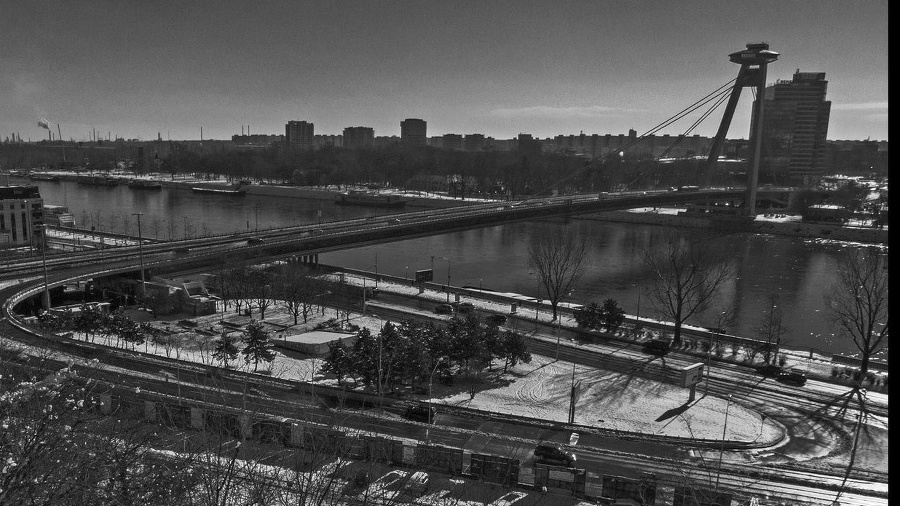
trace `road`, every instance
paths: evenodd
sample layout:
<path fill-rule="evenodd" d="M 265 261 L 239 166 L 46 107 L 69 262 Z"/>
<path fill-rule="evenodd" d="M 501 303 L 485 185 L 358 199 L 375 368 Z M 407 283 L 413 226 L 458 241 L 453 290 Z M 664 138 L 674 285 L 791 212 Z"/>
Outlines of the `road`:
<path fill-rule="evenodd" d="M 457 408 L 442 410 L 433 427 L 402 419 L 403 403 L 373 396 L 352 406 L 342 405 L 342 396 L 322 387 L 299 388 L 297 384 L 235 373 L 215 374 L 213 368 L 121 350 L 104 350 L 63 339 L 48 339 L 11 324 L 8 312 L 0 325 L 0 336 L 41 348 L 51 348 L 60 353 L 59 366 L 66 356 L 79 358 L 79 373 L 124 388 L 194 399 L 201 402 L 230 406 L 277 418 L 295 419 L 302 412 L 301 422 L 376 432 L 392 436 L 431 441 L 464 448 L 477 444 L 480 450 L 521 459 L 526 466 L 530 463 L 537 429 L 543 439 L 566 441 L 573 429 L 514 417 L 493 415 Z M 826 502 L 841 487 L 849 491 L 841 497 L 841 504 L 887 504 L 887 475 L 853 473 L 845 482 L 839 470 L 820 466 L 821 457 L 846 453 L 847 425 L 859 415 L 853 407 L 843 409 L 834 402 L 846 393 L 847 388 L 811 381 L 801 390 L 765 380 L 738 366 L 715 363 L 710 373 L 709 393 L 722 396 L 732 394 L 733 401 L 758 410 L 790 429 L 788 441 L 773 448 L 730 448 L 721 468 L 720 486 L 735 490 L 762 489 L 780 497 Z M 633 476 L 647 469 L 656 473 L 662 484 L 673 485 L 688 479 L 709 482 L 717 452 L 710 442 L 695 442 L 646 436 L 634 438 L 580 428 L 579 463 L 591 473 L 619 473 Z M 640 374 L 659 375 L 656 361 L 675 367 L 696 362 L 696 358 L 672 354 L 661 360 L 643 355 L 639 350 L 617 342 L 576 344 L 578 335 L 562 329 L 541 326 L 529 337 L 533 352 L 553 356 L 559 332 L 559 358 L 585 366 L 628 369 Z M 404 297 L 383 294 L 369 307 L 385 317 L 444 318 L 435 316 Z M 869 423 L 877 430 L 887 430 L 887 396 L 869 394 L 873 418 Z M 54 280 L 70 279 L 94 270 L 89 266 L 54 274 Z M 20 287 L 11 285 L 0 291 L 5 301 Z"/>

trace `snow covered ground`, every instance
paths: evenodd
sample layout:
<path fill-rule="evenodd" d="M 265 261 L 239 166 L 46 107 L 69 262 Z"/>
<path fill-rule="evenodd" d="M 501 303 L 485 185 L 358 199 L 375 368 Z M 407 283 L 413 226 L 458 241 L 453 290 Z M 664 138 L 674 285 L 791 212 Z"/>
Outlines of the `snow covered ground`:
<path fill-rule="evenodd" d="M 725 429 L 725 438 L 730 441 L 769 442 L 779 440 L 784 428 L 752 410 L 723 398 L 703 395 L 702 386 L 698 387 L 696 400 L 688 404 L 689 389 L 626 374 L 576 365 L 574 371 L 576 394 L 575 424 L 587 427 L 699 439 L 720 440 Z M 472 397 L 467 385 L 446 386 L 435 382 L 432 389 L 432 402 L 532 418 L 537 420 L 563 422 L 567 421 L 573 373 L 573 364 L 534 354 L 531 363 L 519 364 L 502 375 L 502 363 L 486 374 L 483 384 Z M 140 351 L 213 365 L 212 352 L 220 327 L 221 313 L 196 319 L 199 329 L 217 329 L 205 335 L 175 323 L 185 315 L 174 315 L 169 319 L 152 320 L 144 311 L 134 313 L 136 319 L 150 320 L 156 326 L 170 331 L 170 345 L 149 343 L 139 346 Z M 318 373 L 323 360 L 316 358 L 299 358 L 293 353 L 286 354 L 279 349 L 275 360 L 266 367 L 267 373 L 280 378 L 314 382 L 325 385 L 336 385 L 336 381 Z M 271 323 L 272 335 L 277 337 L 276 328 L 293 325 L 293 317 L 278 302 L 267 310 L 265 321 Z M 378 302 L 372 301 L 368 315 L 351 314 L 350 323 L 377 331 L 386 321 L 370 313 L 377 312 Z M 317 324 L 339 316 L 334 310 L 326 309 L 325 313 L 312 316 L 306 324 L 288 328 L 285 333 L 296 334 L 313 328 Z M 477 306 L 488 311 L 507 312 L 509 305 L 463 297 Z M 383 291 L 418 291 L 413 287 L 381 282 L 378 288 Z M 421 296 L 436 303 L 444 301 L 445 293 L 428 291 Z M 247 321 L 249 317 L 236 315 L 232 307 L 227 314 L 227 319 L 237 322 Z M 230 366 L 252 373 L 252 367 L 239 359 Z M 93 340 L 113 346 L 122 345 L 102 336 L 96 336 Z M 345 282 L 362 284 L 362 278 L 345 274 Z M 537 318 L 547 322 L 551 319 L 550 311 L 540 311 Z M 573 321 L 564 318 L 561 325 L 574 325 Z M 727 426 L 723 428 L 726 410 L 728 414 Z M 426 395 L 412 396 L 426 401 Z"/>

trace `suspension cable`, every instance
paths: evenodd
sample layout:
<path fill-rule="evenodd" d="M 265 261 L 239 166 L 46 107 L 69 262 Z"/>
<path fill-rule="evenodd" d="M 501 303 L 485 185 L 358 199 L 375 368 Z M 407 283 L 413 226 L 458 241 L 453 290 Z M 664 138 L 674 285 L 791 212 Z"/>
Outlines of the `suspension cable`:
<path fill-rule="evenodd" d="M 709 115 L 722 105 L 730 95 L 727 89 L 726 92 L 722 92 L 714 104 L 708 109 L 688 128 L 667 148 L 663 152 L 657 159 L 658 160 L 665 157 L 673 149 L 679 144 L 698 126 L 709 117 Z"/>

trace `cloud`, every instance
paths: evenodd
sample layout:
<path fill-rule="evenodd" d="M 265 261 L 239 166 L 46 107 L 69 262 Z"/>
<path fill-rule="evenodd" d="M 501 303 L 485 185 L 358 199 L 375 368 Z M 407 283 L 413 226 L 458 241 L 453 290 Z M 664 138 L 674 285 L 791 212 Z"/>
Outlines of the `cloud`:
<path fill-rule="evenodd" d="M 491 116 L 503 118 L 522 118 L 526 117 L 533 118 L 561 119 L 574 118 L 588 118 L 611 117 L 619 116 L 627 112 L 634 112 L 627 109 L 603 106 L 565 107 L 535 106 L 530 107 L 512 108 L 505 108 L 495 109 L 490 112 Z"/>
<path fill-rule="evenodd" d="M 885 101 L 881 102 L 866 102 L 858 103 L 832 104 L 831 110 L 871 110 L 888 109 L 888 102 Z"/>

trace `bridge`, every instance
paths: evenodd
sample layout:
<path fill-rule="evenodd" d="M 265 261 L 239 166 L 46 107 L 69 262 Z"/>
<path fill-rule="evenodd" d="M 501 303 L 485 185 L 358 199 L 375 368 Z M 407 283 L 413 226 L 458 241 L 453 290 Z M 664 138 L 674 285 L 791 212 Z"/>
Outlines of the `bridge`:
<path fill-rule="evenodd" d="M 313 262 L 320 253 L 480 227 L 558 216 L 569 216 L 642 207 L 683 205 L 693 203 L 726 202 L 735 206 L 740 205 L 746 194 L 744 188 L 727 188 L 680 191 L 659 190 L 556 196 L 506 202 L 482 202 L 454 207 L 288 227 L 165 242 L 139 245 L 29 259 L 12 263 L 5 268 L 2 278 L 17 279 L 38 274 L 46 267 L 48 275 L 48 288 L 79 279 L 138 271 L 142 265 L 145 270 L 160 272 L 172 269 L 185 270 L 204 268 L 226 257 L 239 257 L 246 263 L 275 258 L 300 257 Z M 785 200 L 791 188 L 770 188 L 759 190 L 758 199 Z M 43 290 L 42 280 L 36 280 L 32 287 L 16 299 L 20 301 Z"/>

